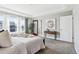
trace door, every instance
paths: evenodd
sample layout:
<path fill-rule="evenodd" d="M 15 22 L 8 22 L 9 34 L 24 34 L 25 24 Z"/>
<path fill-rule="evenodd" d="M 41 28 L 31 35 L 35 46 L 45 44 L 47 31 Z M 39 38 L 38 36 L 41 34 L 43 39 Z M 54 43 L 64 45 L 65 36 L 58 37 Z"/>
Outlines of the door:
<path fill-rule="evenodd" d="M 64 16 L 60 17 L 60 40 L 65 41 L 72 42 L 72 15 L 68 15 L 70 16 Z"/>

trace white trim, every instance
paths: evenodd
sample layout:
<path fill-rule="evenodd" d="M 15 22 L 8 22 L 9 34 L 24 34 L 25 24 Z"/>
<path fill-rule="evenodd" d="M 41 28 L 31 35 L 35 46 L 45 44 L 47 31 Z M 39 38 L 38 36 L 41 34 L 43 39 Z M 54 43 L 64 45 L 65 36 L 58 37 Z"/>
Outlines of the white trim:
<path fill-rule="evenodd" d="M 31 15 L 24 13 L 14 10 L 4 7 L 0 5 L 0 11 L 6 13 L 12 14 L 25 17 L 33 17 Z"/>

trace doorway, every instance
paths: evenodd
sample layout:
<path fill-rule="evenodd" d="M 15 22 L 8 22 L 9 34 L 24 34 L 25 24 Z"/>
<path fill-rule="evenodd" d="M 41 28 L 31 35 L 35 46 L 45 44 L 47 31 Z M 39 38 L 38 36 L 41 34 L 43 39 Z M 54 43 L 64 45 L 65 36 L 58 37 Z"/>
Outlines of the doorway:
<path fill-rule="evenodd" d="M 73 38 L 72 33 L 73 33 L 72 30 L 72 15 L 67 15 L 69 16 L 64 16 L 60 17 L 60 39 L 59 40 L 70 42 L 73 42 L 73 40 L 72 36 Z"/>

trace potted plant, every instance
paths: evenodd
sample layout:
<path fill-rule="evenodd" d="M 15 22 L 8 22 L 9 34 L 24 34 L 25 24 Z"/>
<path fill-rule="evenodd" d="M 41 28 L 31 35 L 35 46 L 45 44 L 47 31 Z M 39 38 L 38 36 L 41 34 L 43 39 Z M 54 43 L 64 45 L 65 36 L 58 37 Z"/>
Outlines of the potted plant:
<path fill-rule="evenodd" d="M 31 23 L 29 27 L 30 34 L 31 33 L 35 32 L 34 31 L 34 23 Z"/>

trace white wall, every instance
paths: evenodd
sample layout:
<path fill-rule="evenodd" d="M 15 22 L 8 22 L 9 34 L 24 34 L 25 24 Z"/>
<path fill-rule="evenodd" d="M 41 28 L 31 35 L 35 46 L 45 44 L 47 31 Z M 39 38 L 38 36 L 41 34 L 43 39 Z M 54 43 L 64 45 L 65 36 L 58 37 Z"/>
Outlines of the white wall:
<path fill-rule="evenodd" d="M 79 5 L 75 5 L 73 10 L 73 14 L 74 24 L 74 42 L 75 48 L 77 53 L 79 53 Z"/>
<path fill-rule="evenodd" d="M 38 24 L 38 31 L 39 35 L 43 35 L 44 37 L 44 32 L 46 29 L 46 25 L 47 27 L 46 22 L 46 21 L 51 19 L 51 20 L 55 19 L 56 21 L 56 26 L 55 30 L 58 31 L 60 31 L 60 16 L 71 15 L 72 13 L 72 11 L 70 10 L 68 11 L 58 13 L 45 15 L 38 17 L 37 18 L 39 23 Z M 42 21 L 42 30 L 41 27 L 41 19 Z M 42 32 L 41 33 L 41 31 L 42 31 Z M 50 36 L 50 35 L 49 34 L 49 36 Z M 58 39 L 59 39 L 59 38 L 58 37 Z"/>
<path fill-rule="evenodd" d="M 72 15 L 67 15 L 69 16 L 64 16 L 60 17 L 60 39 L 59 40 L 70 42 L 72 42 Z"/>
<path fill-rule="evenodd" d="M 43 19 L 42 22 L 42 35 L 44 35 L 44 31 L 48 30 L 47 29 L 47 21 L 52 20 L 54 21 L 54 27 L 49 29 L 51 31 L 57 30 L 55 28 L 55 20 L 57 19 L 53 18 L 49 18 L 47 19 Z M 54 40 L 54 35 L 47 34 L 47 38 L 53 38 Z"/>

